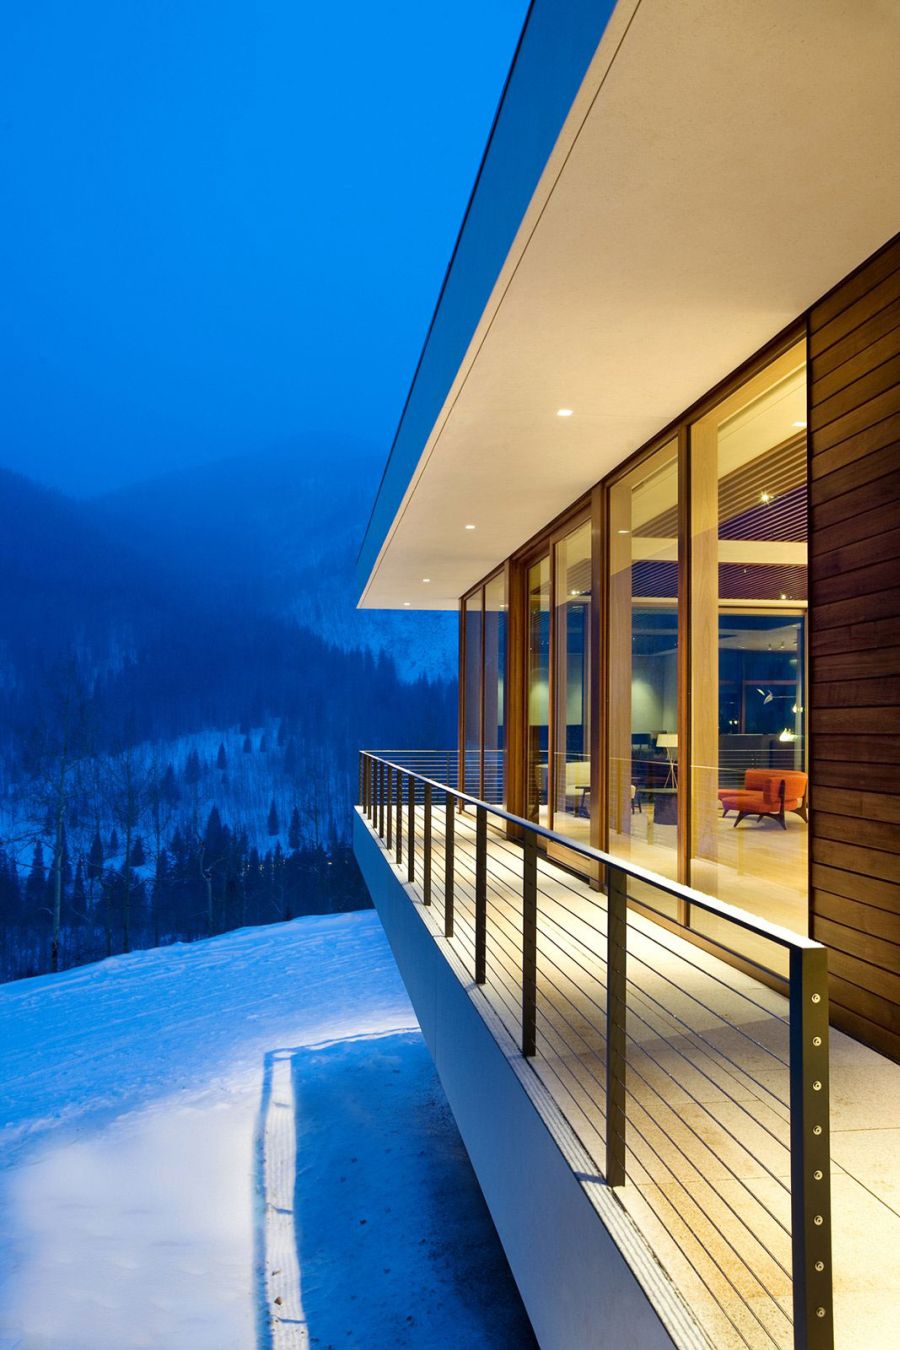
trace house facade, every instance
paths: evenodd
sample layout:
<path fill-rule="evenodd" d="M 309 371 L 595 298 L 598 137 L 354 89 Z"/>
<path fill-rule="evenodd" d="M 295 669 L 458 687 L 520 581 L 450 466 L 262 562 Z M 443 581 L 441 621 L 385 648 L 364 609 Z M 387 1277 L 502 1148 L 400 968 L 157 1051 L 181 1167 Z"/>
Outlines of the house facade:
<path fill-rule="evenodd" d="M 425 1027 L 438 975 L 416 976 L 428 965 L 369 849 L 406 850 L 404 880 L 427 905 L 440 886 L 445 908 L 471 892 L 475 986 L 489 984 L 491 897 L 516 894 L 507 945 L 524 1055 L 535 1055 L 531 1002 L 543 996 L 543 909 L 529 938 L 530 875 L 551 903 L 603 908 L 604 1019 L 615 989 L 614 923 L 638 925 L 628 942 L 658 944 L 720 986 L 786 997 L 797 1027 L 801 965 L 819 962 L 831 1026 L 889 1059 L 900 1059 L 900 279 L 897 57 L 900 11 L 884 4 L 757 4 L 624 0 L 615 5 L 532 3 L 360 553 L 361 606 L 460 611 L 460 735 L 452 768 L 428 753 L 373 757 L 362 765 L 359 854 Z M 581 1331 L 547 1313 L 541 1343 L 676 1343 L 755 1344 L 759 1330 L 722 1295 L 728 1323 L 680 1321 L 678 1295 L 670 1308 L 607 1212 L 600 1223 L 640 1290 L 619 1309 L 631 1327 L 645 1298 L 655 1311 L 639 1340 L 591 1340 L 598 1311 L 583 1307 Z M 793 1332 L 762 1328 L 778 1344 L 834 1344 L 831 1305 L 797 1289 L 799 1263 L 813 1250 L 822 1216 L 802 1195 L 803 1075 L 790 1045 Z M 605 1165 L 611 1169 L 609 1122 L 629 1107 L 609 1086 L 632 1052 L 604 1020 Z M 498 1191 L 503 1242 L 523 1219 Z M 551 1294 L 544 1284 L 529 1304 L 537 1327 Z M 520 1255 L 519 1285 L 541 1280 Z M 556 1045 L 560 1064 L 589 1052 Z M 588 1123 L 573 1130 L 594 1160 Z M 620 882 L 628 918 L 612 912 Z M 481 1176 L 498 1168 L 486 1143 Z"/>

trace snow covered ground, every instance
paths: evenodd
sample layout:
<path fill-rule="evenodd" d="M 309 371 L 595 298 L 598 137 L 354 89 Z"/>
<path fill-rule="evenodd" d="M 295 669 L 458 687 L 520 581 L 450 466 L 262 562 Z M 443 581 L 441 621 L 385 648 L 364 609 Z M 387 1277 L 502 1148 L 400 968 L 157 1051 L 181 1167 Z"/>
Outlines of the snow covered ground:
<path fill-rule="evenodd" d="M 0 1350 L 292 1350 L 296 1347 L 527 1347 L 534 1341 L 376 915 L 365 911 L 235 932 L 206 942 L 146 951 L 0 988 Z"/>

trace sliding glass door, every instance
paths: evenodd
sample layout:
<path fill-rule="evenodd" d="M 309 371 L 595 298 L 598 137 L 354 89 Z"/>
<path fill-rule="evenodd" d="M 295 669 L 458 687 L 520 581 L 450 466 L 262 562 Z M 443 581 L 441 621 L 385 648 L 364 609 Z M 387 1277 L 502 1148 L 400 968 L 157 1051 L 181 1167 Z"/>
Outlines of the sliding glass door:
<path fill-rule="evenodd" d="M 506 674 L 508 617 L 505 576 L 499 573 L 484 585 L 483 619 L 484 676 L 483 687 L 482 783 L 481 795 L 484 800 L 496 804 L 505 804 L 506 710 Z"/>
<path fill-rule="evenodd" d="M 495 804 L 505 804 L 506 712 L 506 677 L 508 607 L 504 572 L 499 572 L 465 598 L 462 603 L 462 734 L 461 779 L 465 792 Z"/>
<path fill-rule="evenodd" d="M 550 557 L 546 553 L 527 568 L 527 589 L 525 736 L 525 796 L 526 818 L 549 826 L 549 742 L 551 611 Z"/>
<path fill-rule="evenodd" d="M 591 706 L 592 618 L 592 564 L 590 520 L 585 520 L 556 543 L 554 584 L 555 604 L 552 640 L 554 650 L 553 791 L 552 827 L 557 833 L 589 843 L 591 810 L 591 731 L 593 718 Z"/>
<path fill-rule="evenodd" d="M 691 520 L 692 577 L 691 880 L 695 886 L 774 922 L 806 933 L 808 921 L 808 854 L 805 707 L 807 543 L 806 351 L 801 341 L 711 409 L 691 426 L 692 501 Z M 716 923 L 697 912 L 692 921 L 697 930 L 715 936 Z"/>
<path fill-rule="evenodd" d="M 609 580 L 608 851 L 672 879 L 679 879 L 678 834 L 680 817 L 679 728 L 679 461 L 677 440 L 672 440 L 612 485 L 609 494 Z M 667 908 L 675 915 L 674 901 Z"/>

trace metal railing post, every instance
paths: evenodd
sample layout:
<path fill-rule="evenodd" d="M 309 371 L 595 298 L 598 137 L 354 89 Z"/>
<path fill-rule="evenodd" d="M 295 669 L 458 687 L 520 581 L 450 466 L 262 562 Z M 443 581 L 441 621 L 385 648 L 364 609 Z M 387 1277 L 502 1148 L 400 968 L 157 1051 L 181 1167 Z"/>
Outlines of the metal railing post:
<path fill-rule="evenodd" d="M 386 833 L 385 842 L 388 850 L 392 849 L 393 835 L 393 771 L 392 767 L 389 763 L 387 766 L 386 787 L 386 797 L 385 801 L 386 811 Z"/>
<path fill-rule="evenodd" d="M 378 832 L 380 837 L 384 839 L 385 829 L 385 765 L 383 761 L 379 761 L 379 767 L 378 812 Z"/>
<path fill-rule="evenodd" d="M 369 788 L 369 818 L 374 824 L 376 812 L 376 780 L 377 766 L 372 758 L 368 756 Z"/>
<path fill-rule="evenodd" d="M 407 831 L 407 878 L 409 883 L 413 884 L 415 880 L 415 817 L 414 813 L 415 781 L 411 772 L 407 777 L 407 810 L 408 814 Z"/>
<path fill-rule="evenodd" d="M 396 816 L 395 825 L 396 847 L 396 862 L 398 866 L 402 863 L 403 817 L 403 786 L 401 769 L 397 768 L 396 775 L 395 793 L 396 797 Z"/>
<path fill-rule="evenodd" d="M 626 1000 L 627 900 L 626 875 L 618 868 L 609 866 L 607 876 L 607 993 L 606 1026 L 606 1181 L 608 1186 L 620 1186 L 625 1184 L 626 1132 L 626 1108 L 625 1085 L 626 1063 Z"/>
<path fill-rule="evenodd" d="M 832 1291 L 830 1172 L 827 951 L 823 948 L 793 949 L 790 953 L 790 1111 L 793 1311 L 794 1315 L 794 1343 L 797 1350 L 832 1350 L 834 1342 Z"/>
<path fill-rule="evenodd" d="M 476 862 L 475 885 L 475 982 L 483 985 L 486 981 L 487 894 L 487 814 L 484 807 L 478 806 L 476 810 Z"/>
<path fill-rule="evenodd" d="M 423 849 L 423 902 L 426 906 L 431 904 L 432 868 L 432 789 L 430 783 L 426 783 L 424 787 Z"/>
<path fill-rule="evenodd" d="M 358 802 L 364 809 L 365 803 L 365 788 L 364 765 L 364 758 L 361 752 L 358 757 Z"/>
<path fill-rule="evenodd" d="M 455 839 L 455 804 L 448 789 L 445 793 L 445 859 L 444 933 L 447 938 L 453 937 L 454 931 L 454 861 Z"/>
<path fill-rule="evenodd" d="M 537 973 L 536 968 L 537 946 L 537 840 L 533 831 L 526 830 L 523 841 L 523 932 L 522 955 L 522 1054 L 529 1057 L 536 1055 Z"/>

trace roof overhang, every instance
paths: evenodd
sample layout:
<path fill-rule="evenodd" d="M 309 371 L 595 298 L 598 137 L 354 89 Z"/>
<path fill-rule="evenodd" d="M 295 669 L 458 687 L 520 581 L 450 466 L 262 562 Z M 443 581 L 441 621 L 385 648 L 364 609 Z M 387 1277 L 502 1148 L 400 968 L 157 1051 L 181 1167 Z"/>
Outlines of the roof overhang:
<path fill-rule="evenodd" d="M 900 220 L 897 59 L 900 48 L 900 5 L 875 0 L 619 0 L 601 37 L 589 4 L 538 3 L 533 6 L 369 524 L 359 561 L 360 605 L 370 608 L 454 609 L 459 595 L 780 331 L 892 236 Z"/>

